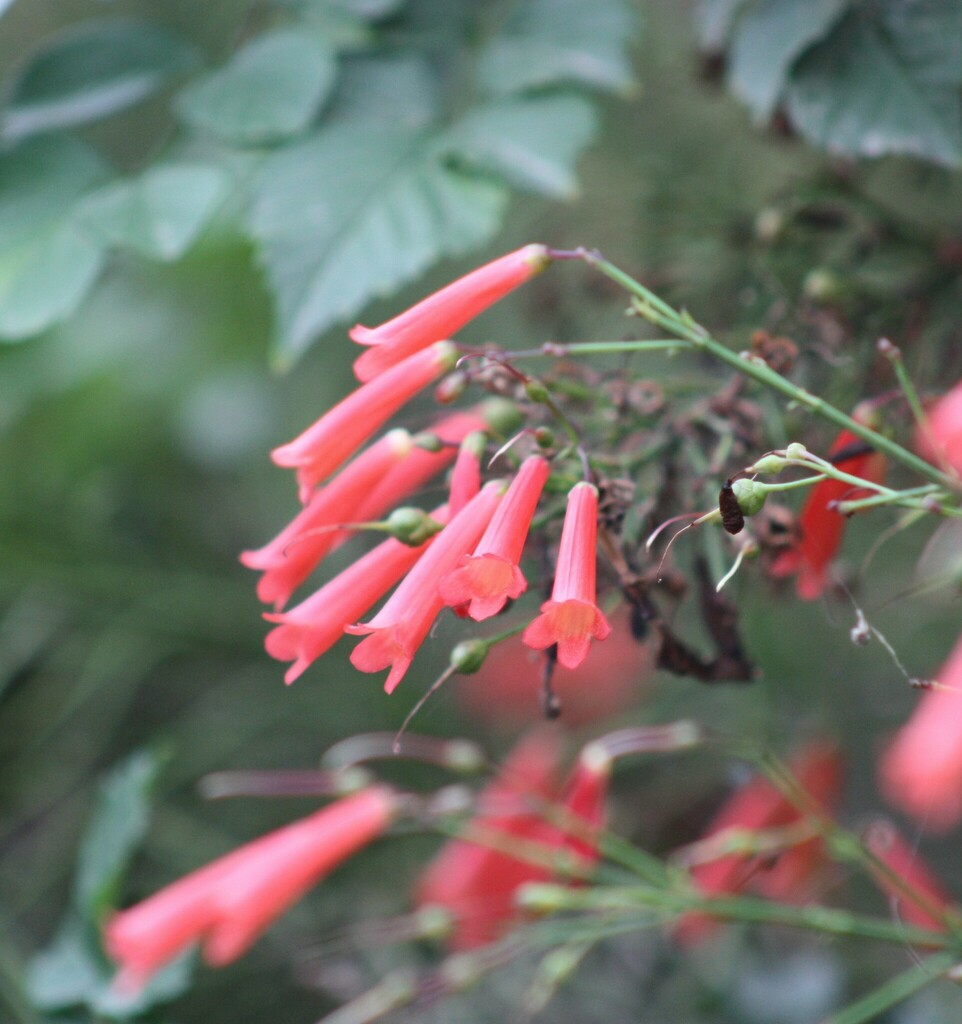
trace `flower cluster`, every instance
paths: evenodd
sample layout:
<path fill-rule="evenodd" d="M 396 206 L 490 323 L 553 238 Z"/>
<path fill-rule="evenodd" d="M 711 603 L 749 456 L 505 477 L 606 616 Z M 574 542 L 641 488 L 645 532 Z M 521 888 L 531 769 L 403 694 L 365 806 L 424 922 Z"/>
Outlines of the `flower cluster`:
<path fill-rule="evenodd" d="M 276 625 L 265 642 L 270 655 L 293 663 L 285 678 L 290 683 L 345 633 L 363 637 L 351 655 L 352 664 L 365 673 L 390 669 L 385 686 L 390 693 L 399 683 L 444 606 L 478 622 L 494 616 L 528 588 L 520 564 L 529 529 L 553 467 L 541 453 L 524 458 L 512 479 L 482 482 L 481 456 L 495 425 L 490 406 L 448 415 L 421 437 L 396 428 L 369 444 L 374 433 L 418 393 L 453 369 L 460 353 L 447 337 L 492 303 L 545 267 L 550 257 L 544 246 L 529 245 L 465 276 L 379 328 L 354 327 L 351 338 L 370 347 L 354 367 L 364 383 L 291 442 L 273 451 L 276 464 L 295 469 L 303 508 L 270 544 L 240 556 L 244 565 L 262 572 L 257 595 L 275 609 L 265 617 Z M 538 651 L 557 644 L 559 662 L 570 669 L 584 661 L 592 639 L 604 639 L 611 630 L 597 603 L 595 577 L 598 490 L 583 481 L 570 488 L 551 597 L 524 633 L 524 643 Z M 393 535 L 286 612 L 284 606 L 327 556 L 349 538 L 353 524 L 363 524 L 389 513 L 384 525 Z M 447 503 L 429 514 L 394 507 L 454 462 Z M 359 620 L 396 586 L 385 604 L 367 623 Z"/>

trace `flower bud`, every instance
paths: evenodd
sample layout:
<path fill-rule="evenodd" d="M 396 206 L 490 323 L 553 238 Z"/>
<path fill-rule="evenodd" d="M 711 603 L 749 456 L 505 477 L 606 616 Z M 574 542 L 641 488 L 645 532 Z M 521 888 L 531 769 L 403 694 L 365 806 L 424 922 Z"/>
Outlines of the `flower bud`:
<path fill-rule="evenodd" d="M 534 430 L 533 435 L 536 442 L 541 449 L 549 449 L 553 447 L 555 442 L 555 435 L 548 427 L 539 427 Z"/>
<path fill-rule="evenodd" d="M 476 638 L 470 640 L 462 641 L 453 648 L 450 655 L 450 666 L 462 674 L 472 674 L 480 670 L 491 646 L 488 642 Z"/>
<path fill-rule="evenodd" d="M 441 404 L 449 404 L 453 402 L 463 394 L 469 385 L 469 376 L 461 370 L 456 370 L 440 381 L 435 389 L 434 396 L 436 401 Z"/>
<path fill-rule="evenodd" d="M 550 396 L 547 388 L 541 381 L 535 380 L 530 380 L 525 385 L 525 392 L 528 398 L 532 401 L 539 404 L 546 404 Z"/>
<path fill-rule="evenodd" d="M 764 505 L 767 495 L 767 488 L 764 483 L 748 478 L 740 478 L 733 482 L 732 489 L 741 511 L 746 516 L 752 516 L 759 512 Z"/>
<path fill-rule="evenodd" d="M 432 518 L 427 512 L 415 507 L 402 507 L 393 511 L 386 521 L 389 534 L 400 542 L 413 547 L 419 546 L 442 529 L 444 525 Z"/>
<path fill-rule="evenodd" d="M 791 442 L 785 450 L 785 458 L 789 460 L 798 461 L 807 461 L 809 454 L 808 449 L 802 444 L 798 442 Z"/>
<path fill-rule="evenodd" d="M 749 474 L 758 474 L 773 475 L 778 473 L 787 468 L 788 464 L 784 458 L 773 454 L 768 454 L 757 461 L 751 466 L 746 468 L 745 472 Z"/>
<path fill-rule="evenodd" d="M 415 434 L 412 439 L 412 444 L 416 447 L 429 453 L 436 454 L 442 451 L 444 447 L 444 441 L 436 434 L 429 431 Z"/>

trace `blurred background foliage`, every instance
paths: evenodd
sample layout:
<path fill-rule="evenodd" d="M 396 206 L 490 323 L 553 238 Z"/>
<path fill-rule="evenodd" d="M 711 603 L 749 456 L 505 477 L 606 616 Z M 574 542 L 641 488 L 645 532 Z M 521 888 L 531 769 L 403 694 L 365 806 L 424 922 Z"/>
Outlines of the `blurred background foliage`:
<path fill-rule="evenodd" d="M 194 786 L 211 769 L 310 766 L 327 745 L 357 730 L 396 728 L 458 634 L 447 623 L 393 699 L 334 651 L 289 690 L 262 648 L 261 610 L 236 553 L 270 538 L 293 509 L 292 487 L 266 456 L 351 386 L 349 322 L 377 323 L 476 263 L 528 241 L 597 246 L 737 346 L 756 328 L 789 335 L 802 347 L 797 379 L 844 404 L 892 385 L 873 353 L 879 333 L 897 340 L 922 391 L 942 388 L 962 374 L 959 320 L 962 223 L 959 6 L 951 0 L 720 0 L 687 6 L 664 0 L 304 0 L 245 2 L 0 1 L 3 147 L 0 160 L 0 460 L 0 1020 L 84 1022 L 113 1015 L 91 934 L 104 905 L 136 899 L 233 845 L 308 809 L 304 801 L 204 804 Z M 748 570 L 732 584 L 762 680 L 751 688 L 710 687 L 659 675 L 625 722 L 700 717 L 784 747 L 800 732 L 827 729 L 842 737 L 851 765 L 846 811 L 853 820 L 877 805 L 871 758 L 915 699 L 882 651 L 850 646 L 846 607 L 772 600 L 772 585 Z M 656 1021 L 803 1022 L 903 967 L 909 956 L 775 934 L 760 940 L 735 930 L 710 958 L 683 957 L 647 934 L 599 950 L 549 1018 Z M 403 959 L 430 959 L 429 949 L 373 951 L 354 957 L 300 955 L 330 929 L 407 909 L 397 878 L 414 876 L 437 841 L 411 836 L 359 858 L 278 925 L 250 956 L 224 971 L 198 971 L 189 995 L 151 1011 L 157 1022 L 311 1021 Z M 512 343 L 622 336 L 624 298 L 573 267 L 558 267 L 463 332 L 468 340 Z M 910 532 L 886 546 L 859 583 L 865 607 L 915 674 L 935 671 L 958 628 L 954 581 L 909 603 L 903 597 L 924 537 Z M 732 766 L 709 757 L 627 770 L 619 782 L 614 824 L 644 843 L 692 835 L 676 807 L 718 799 Z M 436 1019 L 501 1020 L 530 972 L 522 962 Z M 498 752 L 505 739 L 458 708 L 460 680 L 423 712 L 418 727 L 445 735 L 480 734 Z M 890 1017 L 902 1024 L 958 1020 L 959 999 L 935 988 Z M 956 836 L 932 852 L 952 891 L 962 892 Z M 661 381 L 682 393 L 718 387 L 717 376 L 699 368 Z M 444 781 L 434 772 L 392 767 L 393 776 L 419 786 Z M 787 430 L 825 446 L 830 435 L 789 415 Z M 845 551 L 855 568 L 877 531 L 864 529 Z"/>

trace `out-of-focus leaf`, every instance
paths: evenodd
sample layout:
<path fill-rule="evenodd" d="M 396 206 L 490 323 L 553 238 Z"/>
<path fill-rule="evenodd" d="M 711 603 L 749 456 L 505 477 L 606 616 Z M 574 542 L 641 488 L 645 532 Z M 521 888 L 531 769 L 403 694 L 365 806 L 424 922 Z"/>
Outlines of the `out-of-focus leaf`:
<path fill-rule="evenodd" d="M 486 45 L 479 58 L 478 75 L 480 87 L 496 96 L 563 83 L 578 83 L 591 87 L 615 91 L 627 91 L 633 86 L 633 73 L 626 49 L 635 29 L 636 13 L 622 0 L 521 0 L 514 13 L 505 24 L 504 30 Z"/>
<path fill-rule="evenodd" d="M 175 76 L 193 68 L 200 62 L 197 49 L 167 29 L 148 21 L 124 18 L 109 18 L 82 22 L 65 30 L 38 52 L 14 81 L 4 114 L 3 133 L 7 140 L 96 121 L 132 106 L 158 91 Z"/>
<path fill-rule="evenodd" d="M 410 56 L 393 58 L 358 58 L 345 60 L 326 119 L 327 124 L 348 123 L 356 120 L 369 122 L 380 121 L 395 127 L 404 126 L 410 129 L 425 127 L 436 119 L 440 110 L 439 82 L 425 60 Z"/>
<path fill-rule="evenodd" d="M 74 903 L 78 913 L 88 920 L 96 922 L 105 908 L 113 902 L 116 889 L 133 853 L 144 837 L 149 823 L 150 795 L 159 767 L 156 756 L 146 751 L 138 751 L 109 774 L 102 785 L 97 806 L 81 843 L 74 889 Z"/>
<path fill-rule="evenodd" d="M 855 7 L 827 39 L 803 57 L 796 67 L 787 94 L 787 112 L 798 130 L 813 142 L 833 152 L 873 157 L 891 153 L 910 154 L 944 164 L 957 164 L 962 158 L 962 103 L 959 98 L 962 81 L 962 5 L 934 0 L 878 0 Z"/>
<path fill-rule="evenodd" d="M 104 259 L 101 244 L 81 233 L 71 220 L 74 205 L 82 192 L 107 176 L 106 167 L 93 151 L 77 140 L 52 136 L 29 141 L 0 158 L 0 339 L 20 339 L 34 334 L 71 314 L 96 280 Z"/>
<path fill-rule="evenodd" d="M 252 208 L 251 226 L 277 307 L 279 354 L 288 362 L 300 354 L 325 328 L 356 315 L 368 300 L 388 293 L 417 276 L 443 255 L 458 253 L 487 240 L 499 226 L 507 198 L 506 190 L 492 182 L 463 175 L 447 168 L 432 138 L 376 122 L 337 125 L 266 160 Z"/>
<path fill-rule="evenodd" d="M 849 7 L 849 0 L 760 0 L 747 10 L 740 20 L 731 46 L 729 78 L 733 90 L 749 107 L 758 119 L 769 119 L 780 98 L 792 65 L 807 49 L 827 34 Z"/>
<path fill-rule="evenodd" d="M 176 259 L 187 250 L 210 219 L 226 194 L 228 182 L 226 173 L 215 167 L 183 164 L 157 165 L 136 178 L 111 184 L 89 195 L 81 204 L 78 213 L 81 222 L 91 233 L 112 244 L 129 248 L 148 258 L 163 260 Z"/>
<path fill-rule="evenodd" d="M 574 166 L 577 158 L 590 140 L 596 125 L 594 111 L 587 101 L 579 97 L 554 95 L 495 102 L 470 112 L 448 135 L 448 140 L 457 154 L 470 164 L 498 175 L 517 188 L 556 198 L 574 198 L 578 189 Z"/>
<path fill-rule="evenodd" d="M 333 85 L 336 69 L 334 53 L 314 36 L 289 30 L 278 30 L 260 36 L 235 54 L 227 65 L 206 75 L 183 90 L 178 101 L 178 109 L 182 117 L 193 125 L 229 141 L 241 144 L 255 144 L 280 140 L 301 132 L 309 125 Z"/>
<path fill-rule="evenodd" d="M 706 53 L 719 53 L 727 47 L 737 16 L 748 0 L 699 0 L 695 9 L 695 22 L 699 48 Z"/>
<path fill-rule="evenodd" d="M 71 917 L 66 920 L 49 946 L 34 957 L 29 966 L 26 979 L 27 989 L 31 1000 L 39 1010 L 53 1011 L 84 1004 L 93 999 L 105 980 L 104 968 L 91 951 L 88 939 L 88 929 L 76 918 Z"/>

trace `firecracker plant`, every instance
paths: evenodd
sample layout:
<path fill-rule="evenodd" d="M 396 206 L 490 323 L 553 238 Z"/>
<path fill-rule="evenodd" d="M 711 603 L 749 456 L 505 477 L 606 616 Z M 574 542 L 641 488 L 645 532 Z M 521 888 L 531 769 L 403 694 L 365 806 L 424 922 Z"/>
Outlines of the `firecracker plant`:
<path fill-rule="evenodd" d="M 317 812 L 240 847 L 104 921 L 104 947 L 117 966 L 116 990 L 135 993 L 164 966 L 196 943 L 212 967 L 238 959 L 302 894 L 368 845 L 417 828 L 449 837 L 410 889 L 410 913 L 388 932 L 397 940 L 434 939 L 449 951 L 431 972 L 396 971 L 332 1016 L 340 1024 L 358 1024 L 430 1005 L 529 950 L 544 953 L 525 1011 L 540 1011 L 594 945 L 631 930 L 658 929 L 682 957 L 735 921 L 803 929 L 914 948 L 916 964 L 830 1019 L 835 1024 L 866 1022 L 935 979 L 962 976 L 962 911 L 907 838 L 884 817 L 851 827 L 841 818 L 842 759 L 830 738 L 807 739 L 782 758 L 695 720 L 631 726 L 594 736 L 573 753 L 561 741 L 566 709 L 551 685 L 558 665 L 570 671 L 627 630 L 663 670 L 709 683 L 751 684 L 759 675 L 725 587 L 737 571 L 792 600 L 811 601 L 840 591 L 853 611 L 852 642 L 889 644 L 856 603 L 837 564 L 846 524 L 879 534 L 882 510 L 896 510 L 899 524 L 962 518 L 962 383 L 941 398 L 919 397 L 892 342 L 878 342 L 879 358 L 892 369 L 888 388 L 845 411 L 793 382 L 794 344 L 759 332 L 744 351 L 729 347 L 595 251 L 531 244 L 483 266 L 378 327 L 356 326 L 349 336 L 365 348 L 353 366 L 360 385 L 271 457 L 295 473 L 300 510 L 272 541 L 240 557 L 260 574 L 257 595 L 268 606 L 267 654 L 287 664 L 285 682 L 324 687 L 318 663 L 334 644 L 353 645 L 350 662 L 359 673 L 386 673 L 385 691 L 414 711 L 447 680 L 469 688 L 499 646 L 519 641 L 540 664 L 545 723 L 529 731 L 496 770 L 475 744 L 402 732 L 352 737 L 332 750 L 319 772 L 225 773 L 207 781 L 215 796 L 312 794 L 332 800 Z M 694 841 L 664 855 L 620 838 L 606 827 L 611 774 L 637 757 L 680 757 L 707 745 L 755 766 Z M 934 678 L 906 678 L 921 694 L 917 710 L 881 754 L 880 791 L 894 807 L 940 831 L 962 822 L 962 649 L 959 645 Z M 521 346 L 459 344 L 457 331 L 505 295 L 562 262 L 623 288 L 638 339 Z M 490 778 L 472 798 L 460 786 L 414 794 L 380 780 L 375 765 L 399 755 Z M 462 634 L 441 677 L 411 697 L 419 654 L 439 617 L 454 615 Z M 715 374 L 712 392 L 670 395 L 645 373 L 651 360 L 695 361 Z M 810 417 L 805 443 L 781 437 L 765 394 Z M 880 894 L 872 915 L 847 910 L 844 882 L 861 873 Z M 431 387 L 439 410 L 418 406 L 416 426 L 392 427 L 393 418 Z M 327 571 L 326 556 L 345 545 L 355 545 L 357 558 L 337 574 Z"/>

